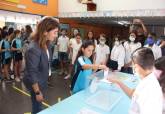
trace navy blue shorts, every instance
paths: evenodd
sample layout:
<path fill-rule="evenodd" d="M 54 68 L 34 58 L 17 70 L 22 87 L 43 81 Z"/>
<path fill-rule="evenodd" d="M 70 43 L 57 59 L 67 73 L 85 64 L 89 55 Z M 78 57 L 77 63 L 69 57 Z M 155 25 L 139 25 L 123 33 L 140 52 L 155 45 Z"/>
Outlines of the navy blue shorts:
<path fill-rule="evenodd" d="M 9 59 L 2 59 L 2 63 L 3 65 L 8 64 L 11 62 L 11 58 L 7 58 Z"/>
<path fill-rule="evenodd" d="M 58 53 L 59 59 L 59 61 L 67 61 L 68 59 L 68 54 L 65 52 L 60 52 Z"/>
<path fill-rule="evenodd" d="M 17 61 L 21 61 L 23 58 L 22 53 L 15 53 L 13 58 L 15 62 L 16 61 L 17 63 Z"/>

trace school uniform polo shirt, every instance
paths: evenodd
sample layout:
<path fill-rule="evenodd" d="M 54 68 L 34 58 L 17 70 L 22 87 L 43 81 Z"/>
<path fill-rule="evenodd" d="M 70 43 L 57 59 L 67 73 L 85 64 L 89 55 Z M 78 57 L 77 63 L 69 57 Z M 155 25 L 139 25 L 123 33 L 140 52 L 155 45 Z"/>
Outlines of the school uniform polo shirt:
<path fill-rule="evenodd" d="M 124 65 L 125 54 L 125 50 L 123 46 L 121 44 L 118 46 L 114 45 L 113 49 L 112 47 L 111 56 L 111 60 L 116 61 L 118 64 L 118 70 L 122 70 L 121 69 Z"/>
<path fill-rule="evenodd" d="M 147 77 L 146 77 L 140 81 L 139 85 L 138 85 L 133 94 L 130 110 L 129 114 L 162 114 L 163 108 L 163 96 L 161 88 L 158 81 L 155 76 L 154 73 L 149 74 Z"/>
<path fill-rule="evenodd" d="M 59 52 L 67 52 L 68 50 L 69 42 L 69 38 L 66 36 L 60 36 L 58 39 L 57 45 L 59 45 Z"/>
<path fill-rule="evenodd" d="M 131 55 L 134 51 L 142 46 L 141 43 L 137 42 L 138 43 L 134 43 L 126 41 L 124 44 L 125 52 L 125 64 L 129 63 L 130 61 L 131 63 Z"/>
<path fill-rule="evenodd" d="M 76 41 L 73 45 L 72 43 L 72 46 L 71 46 L 73 50 L 72 59 L 72 64 L 74 64 L 76 58 L 79 50 L 82 44 L 80 41 L 79 45 Z"/>
<path fill-rule="evenodd" d="M 96 55 L 96 59 L 95 63 L 97 64 L 101 64 L 101 63 L 106 61 L 107 55 L 111 54 L 110 53 L 110 50 L 108 46 L 106 44 L 103 46 L 102 47 L 99 43 L 99 45 L 97 45 L 95 51 Z"/>

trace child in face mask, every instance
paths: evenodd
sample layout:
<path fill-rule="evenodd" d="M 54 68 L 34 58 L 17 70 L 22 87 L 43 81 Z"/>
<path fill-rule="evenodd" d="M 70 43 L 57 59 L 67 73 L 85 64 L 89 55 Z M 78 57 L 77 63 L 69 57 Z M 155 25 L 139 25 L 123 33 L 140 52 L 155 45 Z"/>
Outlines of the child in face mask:
<path fill-rule="evenodd" d="M 125 61 L 123 69 L 122 67 L 122 72 L 128 73 L 132 74 L 133 73 L 132 68 L 131 61 L 132 63 L 131 59 L 131 55 L 134 51 L 142 46 L 140 42 L 137 42 L 137 37 L 136 39 L 137 33 L 136 31 L 132 31 L 130 34 L 128 41 L 127 40 L 124 44 L 125 52 Z"/>
<path fill-rule="evenodd" d="M 133 100 L 131 100 L 130 113 L 128 114 L 162 114 L 162 109 L 163 97 L 161 88 L 157 79 L 156 78 L 155 74 L 153 73 L 154 63 L 154 58 L 152 50 L 148 48 L 140 48 L 133 52 L 133 53 L 131 58 L 133 62 L 134 69 L 136 73 L 141 79 L 139 83 L 136 88 L 137 89 L 131 89 L 125 85 L 121 81 L 110 78 L 108 80 L 111 82 L 118 84 L 123 91 Z"/>
<path fill-rule="evenodd" d="M 125 51 L 125 50 L 122 44 L 121 44 L 119 39 L 115 39 L 114 45 L 111 52 L 109 65 L 110 69 L 118 71 L 122 70 L 121 69 L 124 65 Z"/>
<path fill-rule="evenodd" d="M 161 57 L 162 55 L 161 48 L 155 44 L 155 40 L 153 39 L 157 36 L 156 35 L 155 33 L 150 33 L 148 36 L 147 40 L 146 41 L 146 45 L 143 47 L 148 47 L 152 49 L 154 56 L 155 60 Z"/>
<path fill-rule="evenodd" d="M 110 52 L 109 46 L 105 44 L 106 40 L 105 35 L 100 35 L 99 42 L 99 43 L 100 44 L 96 45 L 94 61 L 95 64 L 99 64 L 106 65 L 107 63 Z"/>

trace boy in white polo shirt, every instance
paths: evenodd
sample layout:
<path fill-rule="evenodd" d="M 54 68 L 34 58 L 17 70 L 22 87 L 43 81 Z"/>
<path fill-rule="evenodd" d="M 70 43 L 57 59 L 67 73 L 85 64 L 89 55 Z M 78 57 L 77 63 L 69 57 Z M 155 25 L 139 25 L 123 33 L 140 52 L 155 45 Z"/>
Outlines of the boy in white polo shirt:
<path fill-rule="evenodd" d="M 68 51 L 69 43 L 69 39 L 66 35 L 67 30 L 63 29 L 61 31 L 61 35 L 58 39 L 57 43 L 59 54 L 58 52 L 61 69 L 61 72 L 59 74 L 61 75 L 65 73 L 66 75 L 67 73 L 67 72 L 65 68 L 64 67 L 64 66 L 66 63 L 68 59 Z"/>
<path fill-rule="evenodd" d="M 163 107 L 162 105 L 163 101 L 163 97 L 161 88 L 159 83 L 154 73 L 153 74 L 154 62 L 154 56 L 152 50 L 148 48 L 143 47 L 136 50 L 132 55 L 132 61 L 134 70 L 141 79 L 140 83 L 137 86 L 135 90 L 129 88 L 120 81 L 111 78 L 107 79 L 111 82 L 117 83 L 120 87 L 128 96 L 132 98 L 129 114 L 162 114 Z"/>

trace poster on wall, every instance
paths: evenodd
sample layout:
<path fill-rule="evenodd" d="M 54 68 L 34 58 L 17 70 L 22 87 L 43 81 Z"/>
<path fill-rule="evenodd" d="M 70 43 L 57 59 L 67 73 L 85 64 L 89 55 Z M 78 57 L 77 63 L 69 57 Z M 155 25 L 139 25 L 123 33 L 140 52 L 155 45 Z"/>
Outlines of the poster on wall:
<path fill-rule="evenodd" d="M 33 2 L 41 4 L 46 5 L 48 4 L 48 0 L 32 0 Z"/>

